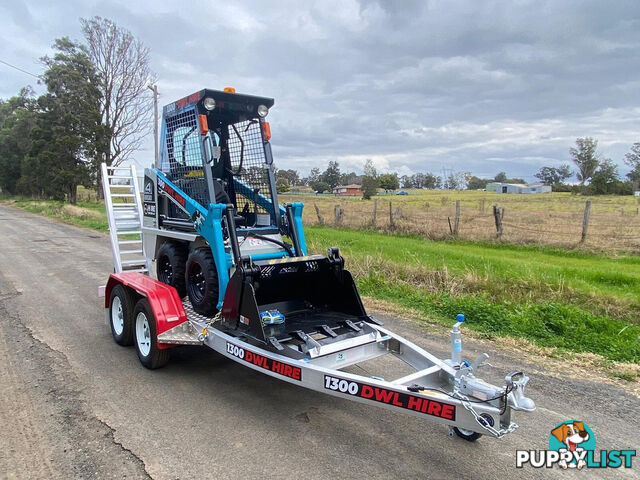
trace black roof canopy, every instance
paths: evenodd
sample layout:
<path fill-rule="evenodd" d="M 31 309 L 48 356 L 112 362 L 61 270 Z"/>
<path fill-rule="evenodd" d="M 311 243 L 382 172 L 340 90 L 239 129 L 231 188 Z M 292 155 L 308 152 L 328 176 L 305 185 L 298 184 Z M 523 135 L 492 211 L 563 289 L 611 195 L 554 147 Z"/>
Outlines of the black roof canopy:
<path fill-rule="evenodd" d="M 210 125 L 218 122 L 227 123 L 234 123 L 259 117 L 257 112 L 258 106 L 263 105 L 270 109 L 274 104 L 274 99 L 266 97 L 234 93 L 229 91 L 224 91 L 208 89 L 204 89 L 174 102 L 164 107 L 164 116 L 170 116 L 179 112 L 182 108 L 195 105 L 199 114 L 207 115 Z M 215 101 L 215 106 L 212 110 L 208 110 L 204 104 L 209 97 Z"/>

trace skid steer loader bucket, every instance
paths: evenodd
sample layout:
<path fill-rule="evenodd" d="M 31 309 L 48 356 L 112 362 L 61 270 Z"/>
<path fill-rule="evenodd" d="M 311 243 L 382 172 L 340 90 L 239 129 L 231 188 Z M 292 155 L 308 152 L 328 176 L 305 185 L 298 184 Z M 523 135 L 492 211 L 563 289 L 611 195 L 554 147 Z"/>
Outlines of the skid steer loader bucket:
<path fill-rule="evenodd" d="M 331 248 L 327 257 L 319 255 L 272 260 L 262 265 L 251 264 L 247 259 L 237 268 L 228 285 L 222 308 L 223 325 L 234 330 L 245 330 L 250 337 L 278 348 L 278 343 L 295 338 L 301 339 L 319 333 L 331 337 L 336 337 L 345 331 L 360 332 L 361 328 L 356 323 L 373 321 L 366 313 L 351 274 L 344 269 L 344 261 L 336 248 Z M 284 322 L 264 320 L 274 318 L 273 312 L 284 318 Z"/>

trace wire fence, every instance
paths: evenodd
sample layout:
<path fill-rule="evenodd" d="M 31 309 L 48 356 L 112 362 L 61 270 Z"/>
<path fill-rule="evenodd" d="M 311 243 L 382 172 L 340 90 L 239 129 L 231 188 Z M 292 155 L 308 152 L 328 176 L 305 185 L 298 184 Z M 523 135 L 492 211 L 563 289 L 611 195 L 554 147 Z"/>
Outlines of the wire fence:
<path fill-rule="evenodd" d="M 465 240 L 484 241 L 500 241 L 516 244 L 536 244 L 569 248 L 580 246 L 599 250 L 640 252 L 640 207 L 628 207 L 617 210 L 608 209 L 599 213 L 591 209 L 591 199 L 583 203 L 582 211 L 538 210 L 523 209 L 504 207 L 497 203 L 476 208 L 461 205 L 460 201 L 445 202 L 441 205 L 419 208 L 386 198 L 376 199 L 372 202 L 341 201 L 338 196 L 331 201 L 314 202 L 312 198 L 307 202 L 303 218 L 306 225 L 321 224 L 358 229 L 376 230 L 419 235 L 435 240 L 456 238 Z"/>

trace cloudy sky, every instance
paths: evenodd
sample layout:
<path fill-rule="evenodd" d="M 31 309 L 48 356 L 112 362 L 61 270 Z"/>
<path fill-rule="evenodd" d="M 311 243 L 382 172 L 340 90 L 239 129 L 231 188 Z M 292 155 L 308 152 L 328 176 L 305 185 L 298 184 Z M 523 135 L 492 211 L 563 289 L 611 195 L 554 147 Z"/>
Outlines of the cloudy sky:
<path fill-rule="evenodd" d="M 442 172 L 443 168 L 490 177 L 501 171 L 530 180 L 541 165 L 558 165 L 569 162 L 568 151 L 577 137 L 590 136 L 599 139 L 600 154 L 620 163 L 622 173 L 628 171 L 621 160 L 634 142 L 640 142 L 640 1 L 433 1 L 340 0 L 336 1 L 182 1 L 0 0 L 0 59 L 39 75 L 43 69 L 37 58 L 49 53 L 53 39 L 64 35 L 81 40 L 79 18 L 101 15 L 130 30 L 151 49 L 162 105 L 201 89 L 234 86 L 238 92 L 274 97 L 277 102 L 269 115 L 275 159 L 279 168 L 295 168 L 306 174 L 313 166 L 324 167 L 329 160 L 338 160 L 342 169 L 360 171 L 366 159 L 371 158 L 379 170 L 409 174 L 423 171 Z M 31 84 L 39 91 L 34 78 L 0 63 L 0 99 L 12 96 L 24 85 Z M 152 156 L 152 140 L 138 156 L 138 164 L 149 164 Z"/>

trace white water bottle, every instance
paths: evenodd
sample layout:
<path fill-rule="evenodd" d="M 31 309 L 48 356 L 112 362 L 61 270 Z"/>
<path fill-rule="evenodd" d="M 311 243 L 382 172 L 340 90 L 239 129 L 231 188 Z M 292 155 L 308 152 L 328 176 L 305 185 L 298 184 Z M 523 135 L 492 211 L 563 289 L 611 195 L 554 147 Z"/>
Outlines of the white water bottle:
<path fill-rule="evenodd" d="M 466 320 L 464 314 L 458 314 L 456 318 L 457 322 L 453 327 L 451 331 L 451 360 L 454 365 L 458 365 L 462 363 L 462 340 L 460 328 L 461 324 Z"/>

